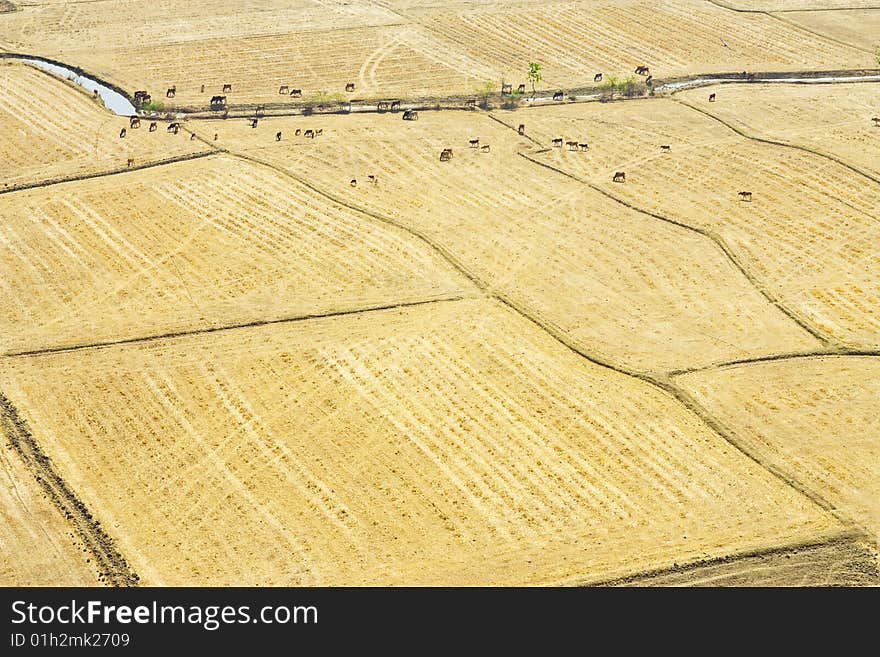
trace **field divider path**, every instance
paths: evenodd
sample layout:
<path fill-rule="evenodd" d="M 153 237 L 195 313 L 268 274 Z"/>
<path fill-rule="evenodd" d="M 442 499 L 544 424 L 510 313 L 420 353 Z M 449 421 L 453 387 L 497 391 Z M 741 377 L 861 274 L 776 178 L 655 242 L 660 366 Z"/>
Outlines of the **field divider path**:
<path fill-rule="evenodd" d="M 470 296 L 463 294 L 457 294 L 400 303 L 379 304 L 351 309 L 267 319 L 187 330 L 183 330 L 137 337 L 39 349 L 2 353 L 0 358 L 28 357 L 115 346 L 146 343 L 166 339 L 206 334 L 254 327 L 301 322 L 318 319 L 362 314 L 371 312 L 415 307 L 435 303 L 464 300 Z"/>
<path fill-rule="evenodd" d="M 103 529 L 98 521 L 55 469 L 34 438 L 28 426 L 10 400 L 0 391 L 0 425 L 10 444 L 53 504 L 77 533 L 94 562 L 100 580 L 115 586 L 124 587 L 138 585 L 139 577 L 118 550 L 114 541 Z"/>
<path fill-rule="evenodd" d="M 875 175 L 845 161 L 833 155 L 805 146 L 789 142 L 771 139 L 750 134 L 710 112 L 704 109 L 678 97 L 673 93 L 669 97 L 676 102 L 708 117 L 728 128 L 741 137 L 761 143 L 798 150 L 810 154 L 829 160 L 857 174 L 866 178 L 875 183 L 880 184 L 880 178 Z"/>
<path fill-rule="evenodd" d="M 191 153 L 143 163 L 125 167 L 120 167 L 103 171 L 93 172 L 53 178 L 41 181 L 17 184 L 0 189 L 0 195 L 30 189 L 41 188 L 66 183 L 105 177 L 177 163 L 215 155 L 220 151 L 215 149 L 195 153 Z"/>
<path fill-rule="evenodd" d="M 628 585 L 634 584 L 638 585 L 641 581 L 668 574 L 684 574 L 713 566 L 717 566 L 754 558 L 780 556 L 827 547 L 844 546 L 852 541 L 862 540 L 867 538 L 862 532 L 848 530 L 831 537 L 823 541 L 807 541 L 760 550 L 735 552 L 716 558 L 697 560 L 680 564 L 676 567 L 648 570 L 618 578 L 596 582 L 585 583 L 586 586 L 599 586 L 603 587 Z M 875 579 L 879 576 L 876 567 L 872 574 Z"/>
<path fill-rule="evenodd" d="M 531 153 L 519 151 L 518 155 L 532 163 L 560 174 L 587 186 L 608 198 L 636 212 L 696 233 L 712 241 L 749 282 L 766 300 L 777 308 L 802 329 L 821 342 L 829 349 L 845 353 L 849 348 L 823 332 L 789 308 L 762 285 L 760 281 L 753 275 L 721 236 L 713 231 L 692 226 L 657 213 L 643 209 L 589 181 L 534 157 L 534 155 L 551 150 L 543 147 Z M 514 130 L 512 126 L 495 117 L 489 117 Z"/>
<path fill-rule="evenodd" d="M 658 375 L 632 370 L 589 351 L 569 340 L 563 333 L 531 313 L 501 291 L 494 289 L 486 282 L 472 272 L 448 249 L 420 231 L 391 218 L 358 206 L 320 187 L 281 167 L 235 151 L 227 151 L 230 155 L 268 167 L 304 185 L 321 195 L 354 211 L 363 213 L 376 219 L 399 227 L 420 239 L 433 248 L 454 268 L 465 276 L 489 298 L 496 300 L 549 335 L 567 349 L 587 361 L 618 373 L 638 379 L 658 389 L 678 401 L 709 429 L 758 466 L 767 471 L 785 485 L 794 489 L 840 522 L 850 532 L 861 537 L 870 537 L 869 532 L 838 511 L 834 505 L 787 473 L 766 461 L 736 437 L 734 433 L 684 389 L 677 385 L 668 374 Z"/>
<path fill-rule="evenodd" d="M 666 375 L 673 378 L 687 374 L 724 369 L 728 367 L 761 363 L 801 359 L 836 357 L 880 357 L 880 350 L 848 350 L 844 351 L 810 351 L 775 354 L 750 358 L 732 360 L 699 367 L 686 368 L 670 371 Z"/>

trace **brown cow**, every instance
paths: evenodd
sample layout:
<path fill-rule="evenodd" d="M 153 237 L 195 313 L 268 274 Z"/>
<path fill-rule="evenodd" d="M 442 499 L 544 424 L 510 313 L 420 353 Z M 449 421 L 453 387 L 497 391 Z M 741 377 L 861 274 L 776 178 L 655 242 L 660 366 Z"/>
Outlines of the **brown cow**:
<path fill-rule="evenodd" d="M 662 152 L 671 152 L 671 146 L 669 145 L 661 145 L 660 148 Z"/>
<path fill-rule="evenodd" d="M 737 193 L 741 201 L 745 201 L 750 202 L 752 201 L 752 192 L 748 191 L 741 191 Z"/>
<path fill-rule="evenodd" d="M 166 98 L 174 98 L 176 94 L 176 84 L 175 86 L 169 87 L 166 91 Z"/>
<path fill-rule="evenodd" d="M 525 124 L 519 124 L 517 131 L 519 135 L 525 135 Z"/>
<path fill-rule="evenodd" d="M 577 150 L 578 146 L 578 142 L 576 141 L 566 141 L 566 147 L 567 145 L 569 151 L 572 151 Z"/>
<path fill-rule="evenodd" d="M 451 160 L 453 156 L 453 152 L 451 148 L 446 148 L 441 151 L 440 156 L 440 161 L 442 162 Z"/>
<path fill-rule="evenodd" d="M 232 91 L 232 85 L 228 83 L 227 83 L 223 85 L 222 89 L 222 93 L 228 93 Z"/>
<path fill-rule="evenodd" d="M 563 100 L 564 96 L 564 92 L 562 91 L 556 91 L 553 95 L 553 99 L 554 101 L 558 101 Z"/>
<path fill-rule="evenodd" d="M 157 130 L 157 123 L 154 121 L 149 124 L 149 132 L 153 132 Z"/>
<path fill-rule="evenodd" d="M 480 146 L 480 152 L 481 152 L 485 153 L 490 152 L 490 145 L 486 144 Z"/>
<path fill-rule="evenodd" d="M 293 97 L 297 98 L 302 97 L 302 90 L 300 89 L 291 89 L 290 92 L 290 96 Z"/>
<path fill-rule="evenodd" d="M 479 147 L 479 139 L 474 138 L 476 139 L 470 139 L 469 142 L 470 147 L 475 149 Z"/>
<path fill-rule="evenodd" d="M 406 121 L 413 121 L 418 120 L 418 112 L 414 110 L 405 110 L 401 118 Z"/>
<path fill-rule="evenodd" d="M 601 73 L 596 73 L 594 76 L 594 83 L 603 81 L 603 73 L 599 72 Z"/>
<path fill-rule="evenodd" d="M 289 86 L 287 85 L 280 85 L 278 91 L 279 95 L 288 95 L 289 93 Z"/>
<path fill-rule="evenodd" d="M 130 118 L 130 126 L 128 126 L 132 129 L 138 129 L 140 126 L 140 118 L 138 117 L 133 116 L 131 117 Z"/>
<path fill-rule="evenodd" d="M 619 171 L 618 171 L 614 173 L 613 180 L 614 183 L 624 183 L 626 179 L 626 175 L 625 172 Z"/>
<path fill-rule="evenodd" d="M 589 150 L 589 144 L 587 143 L 579 143 L 578 145 L 581 151 L 583 152 Z"/>
<path fill-rule="evenodd" d="M 355 84 L 351 82 L 350 82 L 346 84 L 345 89 L 346 92 L 353 92 L 355 89 Z"/>
<path fill-rule="evenodd" d="M 126 128 L 123 127 L 120 131 L 119 133 L 119 137 L 123 139 L 126 135 Z"/>
<path fill-rule="evenodd" d="M 716 100 L 716 93 L 711 93 L 708 98 L 708 101 L 711 102 L 715 102 Z"/>
<path fill-rule="evenodd" d="M 563 142 L 563 138 L 555 138 L 553 139 L 552 140 L 552 145 L 555 147 L 561 147 Z"/>
<path fill-rule="evenodd" d="M 275 138 L 277 142 L 280 142 L 282 138 L 282 132 L 280 131 L 279 130 L 276 134 Z"/>

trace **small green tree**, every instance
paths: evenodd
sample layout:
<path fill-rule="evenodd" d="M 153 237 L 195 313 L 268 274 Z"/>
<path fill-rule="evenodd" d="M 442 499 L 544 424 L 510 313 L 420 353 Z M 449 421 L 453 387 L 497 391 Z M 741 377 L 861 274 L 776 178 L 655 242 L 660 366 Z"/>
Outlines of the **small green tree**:
<path fill-rule="evenodd" d="M 528 67 L 528 78 L 531 83 L 534 97 L 536 93 L 536 84 L 543 79 L 542 72 L 542 65 L 537 62 L 529 62 Z"/>

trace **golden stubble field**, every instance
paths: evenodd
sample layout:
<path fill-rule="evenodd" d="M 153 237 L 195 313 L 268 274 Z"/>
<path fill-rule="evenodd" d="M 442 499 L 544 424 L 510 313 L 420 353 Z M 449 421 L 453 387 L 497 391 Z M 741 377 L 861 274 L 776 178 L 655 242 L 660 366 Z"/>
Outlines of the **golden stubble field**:
<path fill-rule="evenodd" d="M 873 534 L 880 538 L 880 363 L 876 357 L 847 357 L 802 358 L 756 363 L 682 375 L 677 380 L 728 426 L 760 457 L 804 484 Z"/>
<path fill-rule="evenodd" d="M 880 83 L 837 83 L 832 84 L 786 85 L 775 84 L 723 85 L 678 93 L 677 97 L 710 113 L 749 135 L 799 146 L 833 156 L 880 179 L 880 125 L 872 120 L 880 115 Z M 716 93 L 716 102 L 710 103 L 708 99 L 710 93 Z"/>
<path fill-rule="evenodd" d="M 710 584 L 877 584 L 878 509 L 876 427 L 878 320 L 878 184 L 846 166 L 877 172 L 875 140 L 860 120 L 876 108 L 871 85 L 810 86 L 725 85 L 660 99 L 493 112 L 421 112 L 418 122 L 403 122 L 399 114 L 301 117 L 185 121 L 181 133 L 117 132 L 126 123 L 66 83 L 19 64 L 0 66 L 0 142 L 9 186 L 100 173 L 110 175 L 0 194 L 0 421 L 5 440 L 0 455 L 0 584 Z M 866 65 L 851 50 L 761 14 L 740 14 L 706 3 L 504 3 L 245 3 L 161 3 L 147 7 L 113 0 L 99 3 L 40 3 L 1 18 L 0 48 L 20 50 L 31 42 L 94 62 L 109 79 L 164 85 L 169 70 L 187 81 L 175 101 L 198 100 L 196 71 L 218 85 L 234 74 L 233 102 L 278 96 L 271 80 L 295 53 L 316 85 L 341 84 L 356 69 L 358 93 L 470 88 L 472 82 L 520 69 L 535 47 L 545 54 L 548 86 L 647 58 L 665 73 L 737 68 Z M 219 148 L 195 160 L 113 174 L 129 156 L 142 164 Z M 749 134 L 826 152 L 846 163 L 741 136 L 699 109 Z M 150 68 L 141 57 L 151 45 L 171 54 Z M 243 52 L 277 64 L 256 68 Z M 716 54 L 719 28 L 731 51 Z M 602 43 L 592 31 L 598 16 L 605 27 Z M 830 356 L 845 347 L 864 355 Z"/>
<path fill-rule="evenodd" d="M 619 103 L 607 107 L 600 103 L 530 111 L 529 131 L 548 149 L 537 157 L 645 211 L 710 234 L 726 247 L 753 279 L 805 326 L 812 327 L 830 345 L 873 350 L 880 346 L 880 259 L 875 246 L 880 238 L 880 184 L 836 162 L 802 150 L 749 140 L 708 116 L 667 98 Z M 555 136 L 591 142 L 590 153 L 573 153 L 550 145 Z M 612 182 L 616 171 L 626 172 L 626 183 Z M 752 201 L 742 201 L 739 191 L 752 191 Z M 724 88 L 712 108 L 724 102 Z"/>
<path fill-rule="evenodd" d="M 512 301 L 577 346 L 604 359 L 641 371 L 662 371 L 795 349 L 818 347 L 818 342 L 759 294 L 711 240 L 687 230 L 644 216 L 612 201 L 586 186 L 519 156 L 533 145 L 505 126 L 477 112 L 422 112 L 417 122 L 402 121 L 399 114 L 377 115 L 265 118 L 253 130 L 245 120 L 194 122 L 191 129 L 222 147 L 267 162 L 306 180 L 333 198 L 390 219 L 427 237 L 492 292 Z M 296 130 L 321 128 L 324 134 L 314 140 L 295 135 Z M 453 161 L 440 162 L 440 150 L 453 147 Z M 470 138 L 490 147 L 488 154 L 469 147 Z M 534 111 L 515 114 L 532 126 Z M 370 184 L 369 175 L 378 176 L 378 185 Z"/>
<path fill-rule="evenodd" d="M 0 309 L 0 351 L 7 353 L 136 338 L 160 334 L 414 302 L 465 294 L 475 288 L 430 248 L 406 232 L 312 194 L 307 188 L 265 167 L 229 157 L 220 156 L 51 187 L 0 195 L 0 258 L 9 274 L 0 281 L 4 291 Z"/>
<path fill-rule="evenodd" d="M 738 13 L 702 0 L 649 3 L 632 0 L 569 2 L 414 3 L 279 1 L 213 3 L 206 1 L 141 3 L 132 0 L 110 0 L 98 3 L 49 4 L 25 7 L 3 17 L 0 48 L 52 57 L 80 66 L 129 90 L 144 89 L 168 104 L 204 106 L 229 83 L 229 103 L 291 101 L 278 93 L 281 85 L 302 89 L 304 99 L 443 95 L 453 93 L 473 93 L 489 82 L 524 83 L 527 63 L 536 59 L 544 63 L 546 89 L 591 85 L 594 73 L 629 75 L 637 65 L 649 65 L 656 77 L 720 71 L 818 69 L 871 66 L 871 53 L 811 33 L 761 13 Z M 165 93 L 173 85 L 177 97 L 165 100 Z M 344 93 L 347 82 L 355 83 L 354 93 Z"/>
<path fill-rule="evenodd" d="M 64 477 L 101 519 L 145 584 L 540 584 L 607 580 L 697 560 L 844 537 L 848 531 L 831 516 L 722 440 L 671 396 L 648 384 L 585 361 L 507 307 L 493 301 L 467 300 L 418 307 L 67 353 L 5 359 L 0 364 L 0 383 Z"/>
<path fill-rule="evenodd" d="M 132 166 L 141 166 L 148 163 L 208 151 L 204 143 L 189 140 L 188 135 L 167 133 L 163 124 L 154 132 L 149 132 L 149 121 L 143 121 L 140 128 L 131 130 L 128 118 L 111 115 L 101 104 L 79 88 L 26 64 L 0 59 L 0 155 L 2 162 L 0 169 L 0 191 L 24 184 L 122 169 Z M 127 130 L 124 139 L 119 136 L 123 127 Z"/>

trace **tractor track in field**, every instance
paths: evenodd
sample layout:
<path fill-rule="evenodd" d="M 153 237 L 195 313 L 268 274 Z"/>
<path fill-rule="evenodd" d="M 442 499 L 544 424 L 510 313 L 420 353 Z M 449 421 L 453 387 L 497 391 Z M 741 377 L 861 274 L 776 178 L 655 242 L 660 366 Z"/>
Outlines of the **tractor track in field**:
<path fill-rule="evenodd" d="M 98 571 L 99 580 L 116 587 L 136 586 L 140 578 L 119 551 L 114 541 L 103 529 L 98 521 L 62 478 L 35 440 L 26 422 L 9 399 L 0 391 L 0 425 L 9 442 L 51 502 L 67 520 L 78 536 L 91 556 Z"/>
<path fill-rule="evenodd" d="M 756 357 L 732 360 L 700 367 L 678 369 L 670 371 L 667 375 L 672 378 L 692 373 L 723 369 L 736 366 L 802 359 L 825 358 L 872 357 L 880 357 L 880 350 L 848 350 L 843 352 L 837 351 L 810 351 L 783 353 Z"/>

